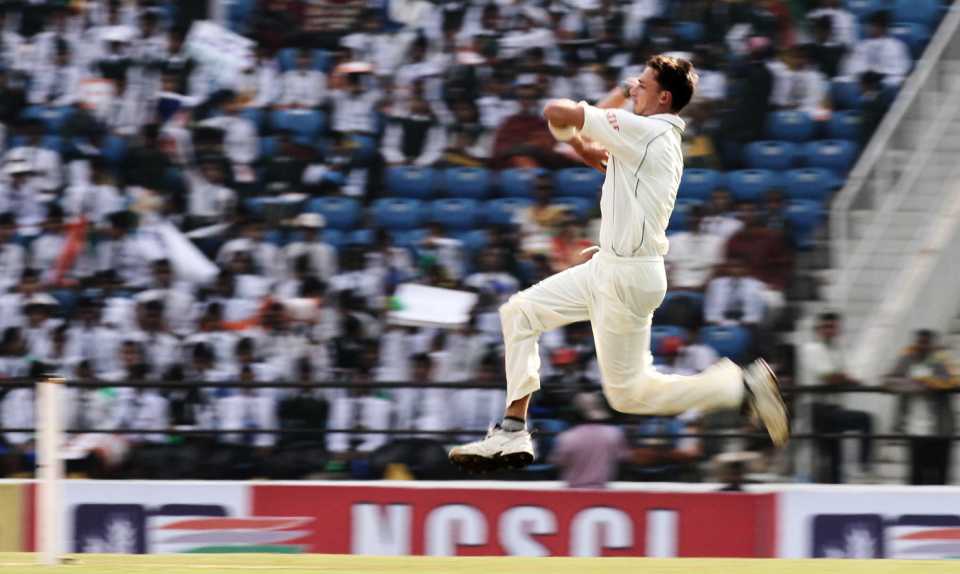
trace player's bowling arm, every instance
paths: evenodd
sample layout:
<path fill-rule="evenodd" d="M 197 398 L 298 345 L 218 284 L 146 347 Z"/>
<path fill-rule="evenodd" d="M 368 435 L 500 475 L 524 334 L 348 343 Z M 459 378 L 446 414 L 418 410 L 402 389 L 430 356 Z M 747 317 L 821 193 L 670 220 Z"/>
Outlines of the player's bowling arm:
<path fill-rule="evenodd" d="M 621 85 L 613 89 L 601 100 L 595 106 L 602 109 L 621 108 L 625 104 L 628 98 L 627 95 L 628 90 L 638 83 L 638 78 L 629 78 Z"/>
<path fill-rule="evenodd" d="M 560 99 L 556 100 L 550 100 L 545 107 L 543 114 L 548 121 L 556 127 L 561 129 L 571 127 L 580 130 L 583 128 L 584 120 L 584 110 L 574 102 L 568 99 Z"/>
<path fill-rule="evenodd" d="M 608 158 L 608 154 L 605 148 L 598 144 L 578 134 L 567 142 L 576 152 L 583 162 L 603 173 L 605 173 Z"/>

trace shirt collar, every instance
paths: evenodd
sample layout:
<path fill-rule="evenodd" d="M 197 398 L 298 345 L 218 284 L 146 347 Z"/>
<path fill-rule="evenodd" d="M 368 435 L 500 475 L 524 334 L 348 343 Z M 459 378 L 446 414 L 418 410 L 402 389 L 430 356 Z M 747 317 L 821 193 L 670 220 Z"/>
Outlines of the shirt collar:
<path fill-rule="evenodd" d="M 664 121 L 672 125 L 682 132 L 685 130 L 685 121 L 675 114 L 669 113 L 664 113 L 662 114 L 655 114 L 647 117 L 659 120 Z"/>

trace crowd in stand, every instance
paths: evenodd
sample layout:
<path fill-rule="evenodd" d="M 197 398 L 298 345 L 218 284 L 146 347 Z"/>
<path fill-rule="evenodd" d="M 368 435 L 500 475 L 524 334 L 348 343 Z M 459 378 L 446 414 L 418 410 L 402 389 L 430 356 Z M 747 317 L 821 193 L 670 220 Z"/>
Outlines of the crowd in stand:
<path fill-rule="evenodd" d="M 364 4 L 347 33 L 318 32 L 282 15 L 309 8 L 310 2 L 265 0 L 237 18 L 223 3 L 212 2 L 209 15 L 187 3 L 112 0 L 96 2 L 20 2 L 0 8 L 0 137 L 3 153 L 0 181 L 0 379 L 58 374 L 70 379 L 157 382 L 157 387 L 69 391 L 68 426 L 81 429 L 166 428 L 270 429 L 323 427 L 410 431 L 479 431 L 501 414 L 503 391 L 454 389 L 457 383 L 503 379 L 498 306 L 519 289 L 589 257 L 592 208 L 579 210 L 557 203 L 550 174 L 537 172 L 530 205 L 504 223 L 482 225 L 483 248 L 431 222 L 414 240 L 377 225 L 371 208 L 388 194 L 385 174 L 394 166 L 562 169 L 581 164 L 549 135 L 540 113 L 548 98 L 597 101 L 657 52 L 674 52 L 692 58 L 701 75 L 685 138 L 688 166 L 744 168 L 743 146 L 764 136 L 768 111 L 803 110 L 824 130 L 832 112 L 832 79 L 862 86 L 863 142 L 913 63 L 909 46 L 889 34 L 890 12 L 852 15 L 838 0 L 822 0 L 805 13 L 800 3 L 769 0 L 743 2 L 643 0 L 516 1 Z M 740 202 L 722 187 L 690 211 L 685 227 L 672 235 L 667 265 L 671 287 L 689 295 L 669 300 L 655 322 L 683 329 L 655 338 L 653 351 L 664 369 L 700 371 L 729 349 L 696 335 L 712 327 L 742 327 L 750 339 L 738 358 L 775 352 L 775 332 L 788 328 L 795 243 L 783 190 L 769 190 L 759 202 Z M 177 474 L 175 460 L 204 460 L 212 477 L 224 465 L 261 473 L 260 459 L 291 474 L 315 469 L 309 461 L 348 460 L 355 476 L 370 476 L 357 454 L 383 450 L 392 437 L 376 434 L 279 437 L 270 433 L 225 434 L 169 449 L 170 435 L 151 433 L 121 437 L 83 434 L 76 442 L 77 459 L 95 458 L 102 472 L 116 472 L 136 451 L 157 450 L 152 470 Z M 543 335 L 544 396 L 533 414 L 545 420 L 573 420 L 572 396 L 599 388 L 589 330 L 575 326 Z M 456 330 L 402 327 L 385 320 L 395 288 L 406 281 L 474 291 L 480 296 L 469 322 Z M 257 42 L 248 66 L 225 73 L 199 58 L 190 45 L 190 19 L 207 15 Z M 345 389 L 162 389 L 164 381 L 344 381 Z M 330 233 L 330 218 L 305 206 L 333 196 L 352 198 L 367 210 L 358 217 L 365 234 Z M 33 426 L 33 390 L 17 389 L 3 393 L 0 428 Z M 9 432 L 2 437 L 9 472 L 29 469 L 32 434 Z M 363 383 L 371 381 L 444 381 L 451 389 L 373 391 Z M 196 455 L 218 441 L 217 457 Z M 291 444 L 302 454 L 284 458 Z"/>

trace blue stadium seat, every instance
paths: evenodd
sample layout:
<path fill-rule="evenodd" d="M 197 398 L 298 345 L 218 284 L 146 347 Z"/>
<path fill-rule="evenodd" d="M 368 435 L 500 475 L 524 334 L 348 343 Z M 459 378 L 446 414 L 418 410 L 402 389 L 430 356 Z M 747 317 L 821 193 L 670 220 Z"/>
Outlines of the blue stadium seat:
<path fill-rule="evenodd" d="M 791 200 L 787 207 L 786 216 L 790 224 L 790 228 L 794 245 L 798 248 L 804 250 L 812 248 L 814 243 L 813 238 L 818 226 L 824 217 L 824 212 L 819 201 L 807 200 Z"/>
<path fill-rule="evenodd" d="M 115 135 L 110 135 L 105 140 L 101 152 L 106 162 L 111 165 L 119 165 L 126 158 L 127 146 L 124 139 Z"/>
<path fill-rule="evenodd" d="M 741 361 L 745 359 L 751 344 L 751 334 L 746 328 L 739 326 L 728 326 L 712 325 L 703 328 L 700 334 L 702 342 L 711 347 L 720 355 L 735 361 Z"/>
<path fill-rule="evenodd" d="M 386 176 L 386 187 L 390 196 L 418 199 L 429 199 L 435 196 L 436 188 L 436 172 L 432 168 L 411 166 L 394 166 L 387 169 Z"/>
<path fill-rule="evenodd" d="M 939 18 L 943 4 L 942 0 L 892 0 L 892 20 L 895 22 L 903 22 L 916 23 L 928 26 L 934 25 Z"/>
<path fill-rule="evenodd" d="M 259 137 L 258 154 L 260 158 L 269 158 L 275 156 L 279 148 L 279 144 L 276 138 L 271 136 Z"/>
<path fill-rule="evenodd" d="M 393 245 L 413 251 L 417 249 L 422 242 L 430 233 L 427 229 L 413 229 L 411 230 L 391 230 L 390 232 Z"/>
<path fill-rule="evenodd" d="M 591 213 L 597 205 L 597 200 L 583 197 L 568 196 L 566 197 L 557 197 L 553 198 L 552 203 L 567 206 L 570 211 L 574 214 L 577 219 L 582 220 L 588 219 Z"/>
<path fill-rule="evenodd" d="M 363 164 L 368 164 L 375 158 L 378 151 L 378 145 L 376 139 L 372 137 L 358 134 L 354 134 L 350 136 L 352 143 L 355 147 L 354 152 L 353 151 L 355 160 Z"/>
<path fill-rule="evenodd" d="M 732 171 L 727 174 L 728 187 L 736 200 L 756 202 L 762 199 L 769 190 L 780 186 L 781 182 L 777 173 L 770 170 L 752 169 Z"/>
<path fill-rule="evenodd" d="M 678 337 L 687 343 L 689 336 L 687 330 L 679 326 L 665 325 L 659 325 L 651 327 L 651 339 L 650 348 L 652 353 L 656 355 L 659 354 L 659 350 L 662 343 L 667 337 Z"/>
<path fill-rule="evenodd" d="M 503 170 L 499 173 L 498 180 L 498 184 L 502 195 L 506 197 L 532 198 L 534 194 L 536 185 L 536 179 L 541 175 L 545 173 L 545 170 L 537 168 L 513 168 Z"/>
<path fill-rule="evenodd" d="M 321 235 L 323 241 L 338 249 L 342 247 L 344 240 L 344 233 L 336 229 L 325 228 Z"/>
<path fill-rule="evenodd" d="M 278 62 L 282 72 L 288 71 L 296 67 L 298 49 L 292 48 L 285 48 L 278 53 Z M 330 55 L 324 50 L 317 49 L 313 51 L 312 68 L 316 70 L 327 71 L 330 66 Z"/>
<path fill-rule="evenodd" d="M 372 202 L 371 211 L 375 225 L 391 230 L 410 229 L 419 227 L 426 220 L 427 211 L 423 202 L 417 199 L 405 198 L 382 198 Z"/>
<path fill-rule="evenodd" d="M 63 138 L 58 135 L 44 135 L 41 140 L 41 147 L 55 151 L 61 154 L 65 152 Z"/>
<path fill-rule="evenodd" d="M 321 197 L 310 200 L 307 205 L 307 211 L 322 214 L 326 221 L 326 227 L 341 230 L 353 229 L 359 220 L 361 213 L 360 203 L 356 200 L 348 197 L 333 196 L 335 197 Z"/>
<path fill-rule="evenodd" d="M 489 242 L 489 237 L 486 230 L 482 229 L 475 229 L 470 231 L 454 233 L 453 237 L 461 241 L 468 252 L 476 253 L 488 246 Z"/>
<path fill-rule="evenodd" d="M 745 154 L 748 167 L 755 169 L 786 170 L 793 166 L 796 156 L 796 146 L 790 142 L 769 140 L 754 141 L 746 146 Z"/>
<path fill-rule="evenodd" d="M 559 196 L 576 196 L 598 199 L 605 175 L 592 168 L 582 167 L 559 169 L 554 174 L 555 194 Z"/>
<path fill-rule="evenodd" d="M 861 105 L 861 91 L 857 81 L 836 79 L 831 82 L 831 100 L 837 109 L 859 109 Z"/>
<path fill-rule="evenodd" d="M 475 227 L 480 217 L 477 200 L 462 198 L 448 198 L 433 201 L 430 206 L 431 211 L 430 220 L 440 224 L 445 228 L 452 230 L 469 230 Z"/>
<path fill-rule="evenodd" d="M 924 24 L 915 22 L 902 21 L 891 24 L 889 28 L 890 35 L 903 41 L 910 49 L 911 55 L 916 59 L 920 56 L 930 37 L 930 32 L 928 27 Z"/>
<path fill-rule="evenodd" d="M 63 125 L 73 112 L 73 108 L 68 106 L 60 107 L 49 107 L 36 105 L 25 108 L 20 117 L 26 119 L 35 119 L 44 122 L 45 130 L 48 134 L 56 135 L 60 135 Z"/>
<path fill-rule="evenodd" d="M 830 138 L 850 140 L 855 142 L 859 141 L 862 122 L 862 117 L 860 112 L 852 110 L 834 112 L 828 124 L 828 133 Z"/>
<path fill-rule="evenodd" d="M 876 11 L 887 7 L 887 0 L 845 0 L 845 5 L 847 9 L 859 18 L 864 18 Z"/>
<path fill-rule="evenodd" d="M 701 169 L 692 168 L 683 170 L 683 173 L 678 193 L 678 200 L 707 200 L 715 189 L 724 185 L 725 181 L 725 176 L 723 172 L 707 169 Z"/>
<path fill-rule="evenodd" d="M 359 245 L 368 247 L 373 245 L 375 240 L 375 235 L 373 229 L 357 229 L 348 233 L 345 238 L 344 245 Z"/>
<path fill-rule="evenodd" d="M 840 184 L 835 172 L 825 168 L 808 167 L 790 170 L 786 172 L 784 185 L 788 199 L 793 200 L 801 199 L 825 202 Z"/>
<path fill-rule="evenodd" d="M 767 123 L 767 134 L 772 139 L 799 142 L 808 140 L 813 136 L 815 129 L 815 124 L 807 113 L 794 110 L 782 110 L 769 113 Z"/>
<path fill-rule="evenodd" d="M 806 164 L 811 167 L 821 167 L 830 169 L 840 176 L 845 175 L 857 158 L 858 150 L 857 144 L 846 140 L 830 139 L 832 140 L 821 140 L 808 143 L 805 148 Z"/>
<path fill-rule="evenodd" d="M 518 198 L 500 198 L 485 202 L 484 208 L 485 222 L 489 224 L 504 225 L 514 224 L 515 214 L 519 210 L 528 208 L 532 205 L 532 201 L 528 199 Z"/>
<path fill-rule="evenodd" d="M 295 140 L 300 143 L 307 144 L 313 144 L 323 130 L 324 124 L 324 116 L 320 112 L 308 110 L 274 110 L 271 115 L 271 121 L 274 128 L 292 132 Z"/>
<path fill-rule="evenodd" d="M 674 23 L 673 28 L 675 37 L 687 44 L 695 44 L 700 42 L 704 35 L 704 27 L 700 22 L 692 21 L 680 21 Z"/>
<path fill-rule="evenodd" d="M 485 199 L 489 197 L 491 185 L 491 172 L 484 168 L 455 167 L 446 169 L 443 175 L 445 192 L 448 196 L 452 197 L 478 199 Z"/>
<path fill-rule="evenodd" d="M 253 107 L 248 107 L 243 109 L 239 112 L 240 117 L 244 118 L 252 122 L 256 127 L 259 133 L 261 131 L 264 125 L 264 119 L 265 115 L 262 109 Z"/>

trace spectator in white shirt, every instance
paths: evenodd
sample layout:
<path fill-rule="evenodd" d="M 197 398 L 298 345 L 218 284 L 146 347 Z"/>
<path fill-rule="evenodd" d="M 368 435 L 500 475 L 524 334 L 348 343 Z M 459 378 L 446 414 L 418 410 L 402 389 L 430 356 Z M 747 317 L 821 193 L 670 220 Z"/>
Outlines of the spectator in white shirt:
<path fill-rule="evenodd" d="M 110 226 L 97 245 L 97 266 L 100 271 L 113 270 L 125 286 L 144 287 L 149 283 L 150 277 L 149 263 L 165 256 L 162 246 L 150 238 L 137 231 L 137 216 L 130 211 L 114 212 L 109 216 Z"/>
<path fill-rule="evenodd" d="M 519 290 L 519 282 L 515 277 L 504 271 L 503 254 L 496 248 L 481 251 L 478 263 L 478 271 L 466 277 L 463 284 L 480 292 L 485 292 L 496 297 L 502 303 Z"/>
<path fill-rule="evenodd" d="M 230 240 L 222 246 L 217 255 L 217 263 L 224 267 L 234 260 L 236 254 L 243 252 L 250 254 L 256 269 L 255 274 L 272 280 L 281 279 L 285 268 L 279 248 L 265 239 L 267 228 L 266 224 L 261 218 L 252 217 L 241 223 L 239 237 Z"/>
<path fill-rule="evenodd" d="M 326 78 L 324 73 L 313 68 L 313 54 L 311 50 L 305 48 L 298 51 L 295 68 L 286 72 L 282 76 L 282 90 L 278 103 L 280 107 L 288 109 L 316 109 L 325 101 L 327 94 Z"/>
<path fill-rule="evenodd" d="M 910 71 L 912 60 L 908 46 L 901 40 L 889 35 L 889 12 L 882 10 L 870 15 L 867 24 L 867 38 L 857 42 L 843 66 L 844 75 L 851 78 L 858 78 L 865 72 L 875 72 L 883 75 L 885 84 L 889 86 L 899 85 Z"/>
<path fill-rule="evenodd" d="M 412 92 L 403 113 L 390 117 L 381 148 L 381 152 L 388 163 L 395 164 L 412 164 L 418 166 L 429 166 L 438 160 L 446 144 L 446 130 L 440 122 L 430 103 L 424 96 L 423 83 L 418 81 L 413 84 Z"/>
<path fill-rule="evenodd" d="M 217 421 L 219 430 L 249 430 L 274 429 L 278 428 L 277 409 L 277 401 L 275 397 L 259 391 L 268 391 L 273 389 L 241 389 L 217 400 Z M 264 456 L 267 450 L 276 444 L 276 435 L 272 433 L 221 434 L 223 443 L 244 444 L 255 447 L 260 451 L 257 455 Z M 251 364 L 242 364 L 239 369 L 238 378 L 240 383 L 258 382 L 257 374 Z"/>
<path fill-rule="evenodd" d="M 815 119 L 823 117 L 826 110 L 828 87 L 827 79 L 809 60 L 806 46 L 795 46 L 789 50 L 784 58 L 785 62 L 773 68 L 774 83 L 770 102 L 782 109 L 803 111 Z"/>
<path fill-rule="evenodd" d="M 260 108 L 269 108 L 276 102 L 280 92 L 280 81 L 281 73 L 275 57 L 270 48 L 262 44 L 257 44 L 255 51 L 255 56 L 248 67 L 238 73 L 233 88 L 247 107 Z"/>
<path fill-rule="evenodd" d="M 125 204 L 125 199 L 116 185 L 104 159 L 98 155 L 89 160 L 91 171 L 90 181 L 79 180 L 66 189 L 63 202 L 66 213 L 74 217 L 83 217 L 96 226 L 106 225 L 109 214 L 124 210 Z"/>
<path fill-rule="evenodd" d="M 151 291 L 153 296 L 163 302 L 165 312 L 164 317 L 166 323 L 174 333 L 185 334 L 191 331 L 194 325 L 195 317 L 193 316 L 195 305 L 195 298 L 191 287 L 185 282 L 175 281 L 172 267 L 169 259 L 156 259 L 151 266 L 152 276 Z"/>
<path fill-rule="evenodd" d="M 702 290 L 712 277 L 717 266 L 723 261 L 725 242 L 722 236 L 706 232 L 702 225 L 704 208 L 700 205 L 694 205 L 690 210 L 688 218 L 688 231 L 675 233 L 670 236 L 669 250 L 665 258 L 669 287 L 676 289 Z"/>
<path fill-rule="evenodd" d="M 808 20 L 815 20 L 826 17 L 831 21 L 831 32 L 830 41 L 850 47 L 858 42 L 858 24 L 855 16 L 843 7 L 841 0 L 820 0 L 818 8 L 808 12 L 806 16 Z"/>
<path fill-rule="evenodd" d="M 140 330 L 130 335 L 141 343 L 152 372 L 158 374 L 167 372 L 172 366 L 181 362 L 182 353 L 179 339 L 169 331 L 164 318 L 165 312 L 164 303 L 157 292 L 148 292 L 150 298 L 139 303 L 137 307 L 137 317 Z"/>
<path fill-rule="evenodd" d="M 727 262 L 715 278 L 709 282 L 705 293 L 704 310 L 705 318 L 708 323 L 722 325 L 758 325 L 764 320 L 764 284 L 759 280 L 746 275 L 746 267 L 743 261 L 735 258 Z"/>
<path fill-rule="evenodd" d="M 63 220 L 63 209 L 56 203 L 50 203 L 47 208 L 47 215 L 43 227 L 43 231 L 30 245 L 30 267 L 36 269 L 41 273 L 43 284 L 50 284 L 55 278 L 57 271 L 57 263 L 64 249 L 66 242 L 66 235 Z M 3 267 L 3 257 L 0 253 L 0 267 Z"/>
<path fill-rule="evenodd" d="M 205 157 L 200 160 L 199 170 L 187 170 L 188 191 L 187 212 L 198 224 L 205 223 L 220 223 L 232 217 L 236 209 L 237 195 L 235 191 L 226 186 L 227 180 L 226 171 L 222 161 L 215 157 Z"/>
<path fill-rule="evenodd" d="M 19 127 L 26 141 L 21 145 L 9 150 L 4 157 L 4 164 L 13 165 L 20 163 L 26 163 L 30 169 L 30 183 L 40 192 L 51 192 L 59 190 L 63 183 L 62 162 L 59 152 L 43 147 L 43 135 L 45 126 L 41 120 L 35 119 L 27 119 Z"/>
<path fill-rule="evenodd" d="M 223 114 L 203 121 L 201 125 L 218 128 L 224 132 L 223 145 L 223 151 L 226 156 L 234 165 L 249 165 L 257 160 L 259 149 L 259 140 L 256 125 L 249 119 L 240 115 L 241 103 L 240 99 L 227 91 L 226 102 L 219 108 L 223 110 Z"/>
<path fill-rule="evenodd" d="M 322 215 L 311 213 L 302 213 L 292 222 L 300 235 L 298 239 L 287 244 L 283 249 L 283 259 L 286 265 L 287 276 L 291 275 L 294 262 L 301 256 L 307 256 L 310 269 L 314 277 L 326 282 L 337 273 L 337 253 L 334 247 L 322 239 L 320 232 L 326 224 Z"/>
<path fill-rule="evenodd" d="M 104 373 L 116 370 L 119 365 L 120 334 L 117 329 L 103 322 L 103 303 L 100 298 L 85 295 L 77 303 L 76 319 L 70 322 L 67 333 L 67 354 L 71 363 L 78 364 L 85 362 L 94 373 Z"/>
<path fill-rule="evenodd" d="M 743 227 L 743 222 L 737 217 L 731 193 L 726 189 L 717 189 L 712 193 L 706 208 L 705 214 L 700 224 L 700 231 L 715 235 L 721 238 L 725 244 L 727 240 Z"/>
<path fill-rule="evenodd" d="M 352 378 L 348 396 L 336 398 L 332 402 L 327 427 L 331 430 L 352 429 L 360 432 L 348 434 L 342 433 L 326 433 L 326 445 L 329 452 L 345 457 L 360 453 L 370 453 L 388 442 L 387 434 L 364 434 L 362 430 L 389 430 L 391 426 L 391 402 L 378 396 L 366 385 L 370 380 L 369 370 L 362 370 L 355 373 Z"/>
<path fill-rule="evenodd" d="M 42 223 L 45 212 L 45 202 L 48 198 L 37 185 L 33 167 L 27 161 L 19 160 L 14 160 L 5 165 L 5 172 L 10 178 L 10 182 L 0 182 L 0 213 L 8 212 L 13 214 L 21 235 L 36 235 L 39 231 L 38 226 Z"/>
<path fill-rule="evenodd" d="M 23 247 L 13 241 L 16 230 L 16 222 L 14 214 L 10 212 L 0 212 L 0 295 L 9 291 L 19 284 L 25 267 L 25 251 Z"/>
<path fill-rule="evenodd" d="M 862 384 L 847 373 L 844 359 L 845 353 L 840 344 L 841 318 L 837 313 L 825 312 L 818 317 L 815 340 L 804 344 L 800 352 L 799 383 L 805 386 L 830 385 L 840 387 L 858 386 Z M 857 431 L 864 434 L 861 440 L 859 458 L 861 473 L 869 473 L 872 456 L 872 441 L 870 435 L 874 429 L 871 414 L 861 410 L 852 410 L 846 407 L 847 394 L 816 394 L 813 401 L 803 401 L 809 406 L 801 411 L 801 416 L 812 422 L 812 430 L 818 433 L 833 434 L 848 431 Z M 816 472 L 818 481 L 836 483 L 843 482 L 843 459 L 840 441 L 836 439 L 817 440 L 817 446 L 825 465 L 818 465 Z"/>
<path fill-rule="evenodd" d="M 37 71 L 33 79 L 30 100 L 31 104 L 59 107 L 72 105 L 78 99 L 80 82 L 84 77 L 84 72 L 79 66 L 71 64 L 71 55 L 69 46 L 62 42 L 57 44 L 53 62 Z"/>
<path fill-rule="evenodd" d="M 456 406 L 456 419 L 453 424 L 457 427 L 469 431 L 484 431 L 497 421 L 505 401 L 505 392 L 500 389 L 459 389 L 452 391 L 453 397 L 452 403 Z M 482 357 L 469 381 L 479 384 L 496 384 L 502 382 L 503 378 L 502 369 L 502 361 L 496 353 L 486 353 Z"/>
<path fill-rule="evenodd" d="M 331 125 L 334 131 L 342 133 L 371 134 L 375 131 L 375 113 L 382 97 L 377 91 L 369 89 L 364 85 L 365 74 L 357 73 L 348 73 L 343 80 L 346 86 L 342 89 L 335 90 L 331 92 L 333 108 Z"/>
<path fill-rule="evenodd" d="M 26 321 L 23 327 L 23 335 L 27 343 L 28 355 L 34 360 L 44 362 L 49 360 L 53 351 L 52 330 L 57 326 L 58 322 L 50 318 L 58 305 L 58 302 L 48 294 L 38 294 L 25 301 L 24 310 Z"/>

